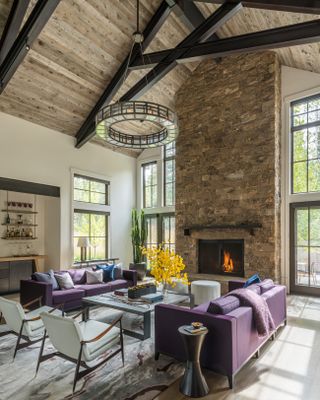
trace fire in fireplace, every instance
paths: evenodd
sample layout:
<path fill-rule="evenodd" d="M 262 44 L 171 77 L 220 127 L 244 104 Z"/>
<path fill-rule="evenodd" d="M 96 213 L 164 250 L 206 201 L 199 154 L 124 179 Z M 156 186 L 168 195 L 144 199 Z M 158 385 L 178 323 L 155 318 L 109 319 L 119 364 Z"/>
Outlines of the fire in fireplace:
<path fill-rule="evenodd" d="M 244 275 L 244 240 L 199 240 L 199 273 L 208 274 L 212 274 L 227 275 L 243 277 Z"/>

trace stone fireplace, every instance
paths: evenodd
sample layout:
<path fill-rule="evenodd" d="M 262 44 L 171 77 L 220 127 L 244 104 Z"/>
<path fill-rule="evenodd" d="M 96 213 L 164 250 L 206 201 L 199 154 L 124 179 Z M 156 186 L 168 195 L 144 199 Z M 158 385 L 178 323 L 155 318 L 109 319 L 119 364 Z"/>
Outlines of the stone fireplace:
<path fill-rule="evenodd" d="M 279 279 L 280 261 L 280 112 L 281 105 L 280 88 L 280 66 L 276 54 L 271 52 L 228 57 L 217 63 L 210 61 L 200 64 L 191 77 L 179 90 L 176 101 L 176 109 L 179 117 L 180 133 L 177 142 L 176 171 L 176 250 L 184 259 L 192 279 L 216 279 L 232 273 L 223 270 L 225 244 L 235 243 L 243 249 L 242 254 L 231 255 L 233 262 L 237 262 L 239 269 L 233 274 L 246 277 L 258 272 L 261 276 Z"/>
<path fill-rule="evenodd" d="M 199 240 L 198 242 L 198 272 L 201 274 L 213 274 L 242 277 L 244 276 L 244 240 Z"/>

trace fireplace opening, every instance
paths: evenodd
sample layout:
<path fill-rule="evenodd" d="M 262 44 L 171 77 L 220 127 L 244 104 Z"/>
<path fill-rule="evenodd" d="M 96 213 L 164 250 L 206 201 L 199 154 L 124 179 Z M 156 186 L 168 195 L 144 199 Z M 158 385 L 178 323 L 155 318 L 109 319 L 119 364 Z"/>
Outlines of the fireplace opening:
<path fill-rule="evenodd" d="M 198 269 L 199 273 L 224 275 L 244 277 L 244 240 L 199 240 L 199 267 Z"/>

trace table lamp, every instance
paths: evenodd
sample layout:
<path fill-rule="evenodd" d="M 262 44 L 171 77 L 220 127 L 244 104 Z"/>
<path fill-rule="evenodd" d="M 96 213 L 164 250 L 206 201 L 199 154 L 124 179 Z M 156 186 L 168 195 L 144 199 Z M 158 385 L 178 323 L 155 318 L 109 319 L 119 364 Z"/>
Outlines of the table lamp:
<path fill-rule="evenodd" d="M 80 247 L 81 251 L 81 262 L 85 261 L 87 258 L 87 247 L 91 246 L 90 245 L 89 238 L 87 237 L 79 237 L 77 245 L 77 247 Z"/>

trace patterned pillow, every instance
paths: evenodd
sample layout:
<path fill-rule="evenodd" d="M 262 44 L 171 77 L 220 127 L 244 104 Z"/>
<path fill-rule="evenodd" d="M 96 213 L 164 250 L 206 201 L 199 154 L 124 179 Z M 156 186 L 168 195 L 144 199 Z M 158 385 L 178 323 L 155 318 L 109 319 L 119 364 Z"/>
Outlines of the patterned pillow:
<path fill-rule="evenodd" d="M 92 271 L 88 271 L 87 269 L 86 274 L 86 283 L 88 284 L 92 284 L 103 283 L 103 270 Z"/>
<path fill-rule="evenodd" d="M 69 273 L 65 272 L 67 273 L 59 274 L 55 274 L 55 277 L 61 290 L 67 290 L 72 289 L 74 288 L 74 284 L 71 277 Z"/>

